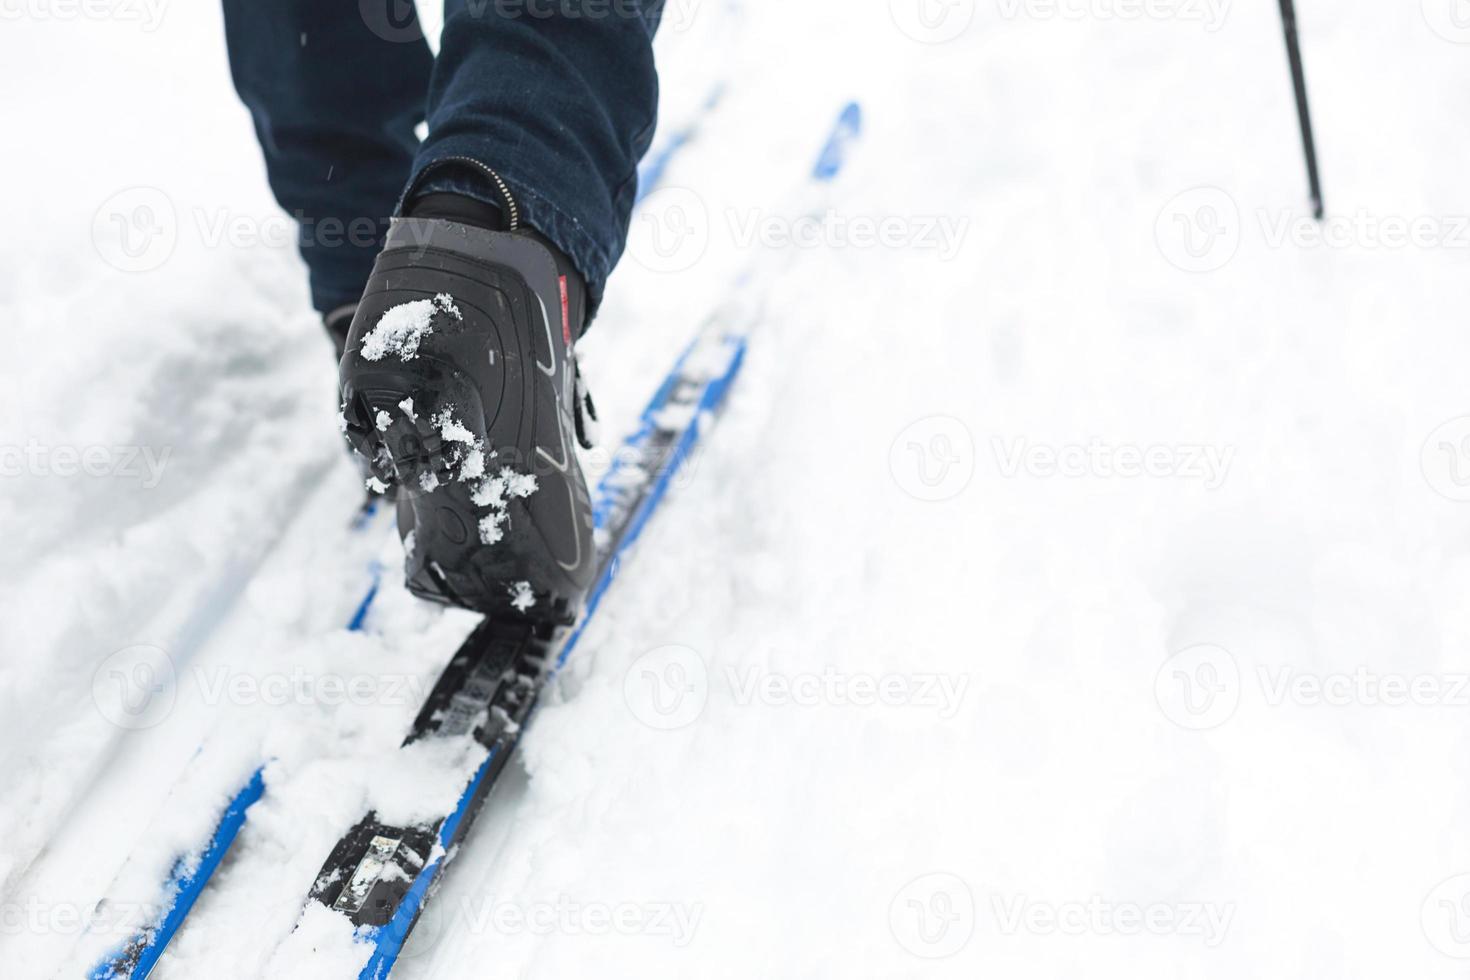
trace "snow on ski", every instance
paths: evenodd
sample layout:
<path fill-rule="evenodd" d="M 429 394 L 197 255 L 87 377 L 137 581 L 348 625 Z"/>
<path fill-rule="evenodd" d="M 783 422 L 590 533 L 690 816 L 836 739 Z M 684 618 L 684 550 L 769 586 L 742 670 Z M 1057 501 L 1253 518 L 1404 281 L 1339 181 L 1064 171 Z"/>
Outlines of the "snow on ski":
<path fill-rule="evenodd" d="M 167 939 L 176 932 L 243 825 L 247 809 L 260 798 L 264 791 L 264 770 L 260 767 L 229 801 L 210 839 L 199 854 L 180 857 L 171 871 L 168 886 L 169 904 L 160 910 L 161 916 L 149 927 L 141 929 L 126 941 L 122 948 L 94 968 L 89 975 L 90 980 L 111 980 L 115 978 L 148 976 L 164 950 Z M 99 909 L 101 923 L 107 921 L 109 912 L 105 902 Z"/>
<path fill-rule="evenodd" d="M 341 839 L 319 873 L 296 929 L 316 950 L 331 949 L 334 940 L 349 936 L 353 954 L 367 953 L 358 977 L 365 980 L 387 977 L 440 878 L 514 750 L 548 682 L 569 657 L 616 575 L 623 560 L 723 402 L 742 364 L 749 331 L 759 313 L 763 264 L 742 278 L 736 296 L 707 320 L 645 409 L 638 430 L 629 437 L 595 493 L 595 521 L 600 553 L 599 573 L 579 620 L 570 628 L 540 627 L 524 623 L 484 621 L 457 652 L 421 711 L 396 760 L 384 760 L 383 773 L 447 757 L 458 760 L 465 778 L 457 804 L 447 812 L 396 823 L 371 810 Z M 842 110 L 810 174 L 818 187 L 832 180 L 842 168 L 847 148 L 861 130 L 861 111 L 855 102 Z M 414 801 L 394 800 L 394 807 L 414 811 Z"/>
<path fill-rule="evenodd" d="M 265 765 L 259 763 L 225 800 L 214 829 L 200 843 L 175 857 L 160 892 L 164 900 L 145 921 L 134 924 L 124 939 L 90 969 L 89 980 L 140 980 L 147 977 L 178 930 L 242 828 L 247 810 L 263 796 Z M 640 167 L 638 201 L 658 189 L 677 153 L 695 140 L 709 114 L 716 108 L 726 89 L 722 79 L 713 83 L 707 96 L 690 119 L 659 140 Z M 365 630 L 370 612 L 380 592 L 387 564 L 376 558 L 367 567 L 368 583 L 346 626 L 349 631 Z M 355 513 L 349 530 L 363 535 L 388 534 L 392 509 L 373 496 Z M 112 898 L 104 898 L 97 908 L 102 912 L 97 928 L 105 928 L 110 918 L 104 913 Z M 185 792 L 176 792 L 165 802 L 165 809 L 179 805 Z M 125 867 L 119 877 L 120 881 L 134 869 Z M 195 765 L 206 755 L 202 748 Z M 109 895 L 118 894 L 115 884 Z"/>

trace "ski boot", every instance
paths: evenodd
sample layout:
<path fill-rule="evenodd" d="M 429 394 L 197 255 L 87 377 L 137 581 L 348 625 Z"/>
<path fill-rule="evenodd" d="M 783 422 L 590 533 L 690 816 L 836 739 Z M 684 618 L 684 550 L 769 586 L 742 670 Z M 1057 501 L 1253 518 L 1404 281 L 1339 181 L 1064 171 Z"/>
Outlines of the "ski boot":
<path fill-rule="evenodd" d="M 572 348 L 586 321 L 586 289 L 579 274 L 548 240 L 524 228 L 497 229 L 500 213 L 491 206 L 459 195 L 433 194 L 419 199 L 403 218 L 395 219 L 351 323 L 340 367 L 340 391 L 346 439 L 369 467 L 371 489 L 396 492 L 399 530 L 405 548 L 407 588 L 422 598 L 490 614 L 562 623 L 573 622 L 595 573 L 592 508 L 573 442 L 584 432 L 582 402 Z"/>

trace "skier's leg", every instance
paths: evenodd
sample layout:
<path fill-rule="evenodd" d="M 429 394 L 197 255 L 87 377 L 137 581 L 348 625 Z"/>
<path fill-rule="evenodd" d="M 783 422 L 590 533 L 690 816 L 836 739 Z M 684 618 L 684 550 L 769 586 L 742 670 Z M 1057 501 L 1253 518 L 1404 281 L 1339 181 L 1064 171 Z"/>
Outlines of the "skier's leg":
<path fill-rule="evenodd" d="M 312 303 L 324 316 L 359 299 L 418 147 L 415 127 L 423 118 L 433 59 L 408 0 L 370 0 L 345 5 L 317 0 L 223 0 L 231 72 L 238 92 L 250 111 L 264 155 L 270 184 L 278 203 L 300 223 L 299 246 L 310 272 Z"/>
<path fill-rule="evenodd" d="M 636 186 L 636 166 L 652 135 L 658 95 L 650 41 L 659 15 L 655 0 L 451 0 L 429 97 L 429 136 L 419 151 L 401 210 L 356 312 L 340 371 L 347 439 L 373 467 L 372 487 L 396 486 L 409 589 L 421 596 L 497 614 L 566 621 L 573 616 L 597 568 L 590 499 L 575 454 L 574 416 L 582 409 L 572 349 L 623 247 Z"/>
<path fill-rule="evenodd" d="M 637 164 L 649 146 L 656 120 L 658 85 L 651 44 L 664 0 L 446 0 L 446 21 L 429 95 L 429 134 L 415 159 L 412 193 L 455 191 L 505 208 L 501 190 L 475 168 L 454 162 L 466 157 L 496 172 L 513 198 L 521 222 L 548 237 L 585 278 L 595 309 L 608 275 L 622 253 L 636 190 Z"/>

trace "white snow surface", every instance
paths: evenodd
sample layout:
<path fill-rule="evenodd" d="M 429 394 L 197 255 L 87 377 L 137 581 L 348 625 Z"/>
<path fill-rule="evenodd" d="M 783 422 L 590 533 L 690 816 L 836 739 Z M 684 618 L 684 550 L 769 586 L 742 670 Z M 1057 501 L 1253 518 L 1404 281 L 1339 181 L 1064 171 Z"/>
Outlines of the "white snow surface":
<path fill-rule="evenodd" d="M 718 30 L 724 5 L 668 5 L 660 41 L 666 127 L 687 118 L 718 69 L 731 78 L 724 102 L 633 223 L 633 240 L 580 355 L 609 434 L 630 430 L 661 373 L 755 251 L 790 235 L 730 405 L 623 570 L 404 952 L 395 978 L 940 977 L 1317 980 L 1462 978 L 1470 827 L 1464 691 L 1470 635 L 1470 504 L 1466 500 L 1470 280 L 1457 216 L 1470 214 L 1462 101 L 1470 69 L 1447 2 L 1298 4 L 1334 235 L 1308 238 L 1300 150 L 1275 5 L 1206 6 L 1221 16 L 1104 16 L 1113 6 L 949 3 L 937 34 L 906 4 L 743 2 L 738 32 Z M 347 532 L 362 486 L 335 430 L 332 349 L 309 310 L 291 224 L 269 199 L 248 118 L 231 93 L 217 4 L 170 4 L 158 19 L 71 17 L 33 5 L 6 26 L 3 101 L 27 129 L 9 161 L 8 237 L 0 246 L 0 314 L 16 338 L 0 376 L 0 957 L 7 977 L 80 976 L 111 940 L 79 925 L 104 894 L 123 910 L 159 901 L 156 884 L 260 761 L 268 789 L 155 978 L 355 977 L 365 955 L 340 917 L 300 904 L 332 845 L 369 804 L 409 814 L 456 793 L 443 758 L 398 760 L 396 783 L 365 778 L 395 750 L 433 678 L 476 619 L 416 602 L 392 580 L 402 551 L 383 518 L 366 535 Z M 816 233 L 781 202 L 837 105 L 861 99 L 868 130 Z M 391 569 L 365 631 L 345 632 L 375 558 Z M 677 264 L 648 237 L 693 228 Z M 615 455 L 606 447 L 582 460 L 594 480 Z M 1391 245 L 1395 221 L 1422 233 Z"/>

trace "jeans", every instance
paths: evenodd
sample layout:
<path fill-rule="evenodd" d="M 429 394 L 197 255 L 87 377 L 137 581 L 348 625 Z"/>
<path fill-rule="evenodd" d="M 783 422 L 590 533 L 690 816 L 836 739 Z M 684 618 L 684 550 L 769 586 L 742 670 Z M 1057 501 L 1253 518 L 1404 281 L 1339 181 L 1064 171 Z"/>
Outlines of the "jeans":
<path fill-rule="evenodd" d="M 582 272 L 594 307 L 625 243 L 637 181 L 637 165 L 652 139 L 659 90 L 651 46 L 664 0 L 445 0 L 445 23 L 437 60 L 423 37 L 411 0 L 223 0 L 230 65 L 237 92 L 251 113 L 275 199 L 300 222 L 299 248 L 309 270 L 313 306 L 324 313 L 359 299 L 392 215 L 400 213 L 407 192 L 457 192 L 507 209 L 502 192 L 483 167 L 502 177 L 521 222 L 548 237 Z M 427 121 L 427 136 L 421 143 L 415 128 Z M 480 167 L 451 163 L 467 157 Z"/>

